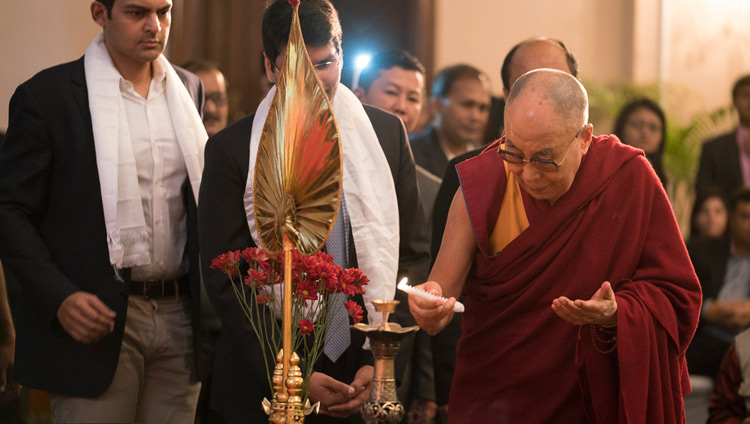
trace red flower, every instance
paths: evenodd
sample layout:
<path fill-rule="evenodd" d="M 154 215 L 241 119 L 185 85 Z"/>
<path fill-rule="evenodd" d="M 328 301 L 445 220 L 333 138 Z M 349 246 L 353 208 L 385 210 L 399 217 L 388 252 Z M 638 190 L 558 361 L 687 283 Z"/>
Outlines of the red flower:
<path fill-rule="evenodd" d="M 221 270 L 227 274 L 231 277 L 239 275 L 239 263 L 241 256 L 239 249 L 234 251 L 230 251 L 222 254 L 213 259 L 210 268 L 213 269 L 217 269 Z"/>
<path fill-rule="evenodd" d="M 302 297 L 307 300 L 314 300 L 318 299 L 317 287 L 317 283 L 313 280 L 309 279 L 305 279 L 296 284 L 296 293 Z"/>
<path fill-rule="evenodd" d="M 319 251 L 312 257 L 315 258 L 317 262 L 326 262 L 333 263 L 334 258 L 333 257 L 333 256 L 325 252 L 321 251 Z"/>
<path fill-rule="evenodd" d="M 268 303 L 268 296 L 265 294 L 258 294 L 256 297 L 256 303 L 259 304 L 264 304 Z"/>
<path fill-rule="evenodd" d="M 365 285 L 369 282 L 368 278 L 364 275 L 360 269 L 354 268 L 349 268 L 341 272 L 339 276 L 339 282 L 340 290 L 350 296 L 357 294 L 364 294 L 365 291 L 363 287 Z"/>
<path fill-rule="evenodd" d="M 344 305 L 355 324 L 361 322 L 363 318 L 363 311 L 359 304 L 351 300 L 347 300 Z"/>
<path fill-rule="evenodd" d="M 254 287 L 259 288 L 267 282 L 268 277 L 265 272 L 250 268 L 247 272 L 247 275 L 244 280 L 245 284 L 250 287 Z"/>
<path fill-rule="evenodd" d="M 258 264 L 266 262 L 270 259 L 270 255 L 262 249 L 255 247 L 249 247 L 242 251 L 241 254 L 242 258 L 246 260 L 250 264 Z"/>
<path fill-rule="evenodd" d="M 316 264 L 310 269 L 308 273 L 311 279 L 324 283 L 325 290 L 328 292 L 334 293 L 339 291 L 338 276 L 340 267 L 332 263 L 321 261 Z"/>
<path fill-rule="evenodd" d="M 299 321 L 299 327 L 303 336 L 306 336 L 310 334 L 314 331 L 314 325 L 310 320 L 306 319 Z"/>

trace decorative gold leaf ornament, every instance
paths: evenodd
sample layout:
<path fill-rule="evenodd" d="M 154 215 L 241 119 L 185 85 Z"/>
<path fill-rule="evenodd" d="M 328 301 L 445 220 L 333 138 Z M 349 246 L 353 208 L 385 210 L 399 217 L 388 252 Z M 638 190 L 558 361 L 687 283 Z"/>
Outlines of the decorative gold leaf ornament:
<path fill-rule="evenodd" d="M 272 254 L 277 254 L 283 250 L 285 234 L 302 255 L 312 255 L 320 249 L 329 235 L 339 207 L 342 185 L 340 136 L 330 102 L 310 60 L 302 37 L 297 9 L 299 1 L 290 1 L 295 8 L 284 63 L 281 69 L 276 90 L 260 140 L 254 175 L 254 196 L 256 224 L 263 249 Z"/>

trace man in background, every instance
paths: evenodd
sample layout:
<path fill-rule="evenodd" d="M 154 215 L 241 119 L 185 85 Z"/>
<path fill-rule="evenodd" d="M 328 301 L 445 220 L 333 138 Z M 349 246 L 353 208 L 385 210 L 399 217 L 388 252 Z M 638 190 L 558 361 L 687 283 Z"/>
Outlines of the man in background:
<path fill-rule="evenodd" d="M 424 104 L 425 92 L 425 68 L 418 59 L 406 51 L 393 50 L 378 53 L 374 55 L 359 76 L 358 85 L 353 91 L 358 98 L 365 104 L 369 104 L 398 115 L 403 121 L 408 133 L 412 133 L 417 125 Z"/>
<path fill-rule="evenodd" d="M 460 64 L 445 68 L 436 75 L 432 88 L 431 102 L 435 117 L 432 123 L 423 131 L 410 137 L 410 142 L 416 163 L 435 175 L 439 176 L 443 175 L 450 159 L 481 146 L 488 140 L 483 140 L 484 133 L 489 117 L 491 89 L 488 77 L 480 70 L 470 65 Z"/>
<path fill-rule="evenodd" d="M 186 62 L 182 67 L 187 70 L 197 75 L 203 83 L 205 100 L 203 110 L 203 121 L 208 137 L 212 136 L 227 126 L 229 109 L 228 102 L 228 98 L 227 83 L 224 75 L 216 64 L 207 61 L 199 60 Z"/>
<path fill-rule="evenodd" d="M 737 80 L 732 89 L 732 103 L 738 114 L 739 124 L 734 131 L 705 142 L 701 155 L 699 167 L 696 179 L 696 197 L 700 198 L 714 186 L 723 190 L 723 194 L 727 199 L 738 187 L 750 187 L 750 75 L 746 75 Z"/>

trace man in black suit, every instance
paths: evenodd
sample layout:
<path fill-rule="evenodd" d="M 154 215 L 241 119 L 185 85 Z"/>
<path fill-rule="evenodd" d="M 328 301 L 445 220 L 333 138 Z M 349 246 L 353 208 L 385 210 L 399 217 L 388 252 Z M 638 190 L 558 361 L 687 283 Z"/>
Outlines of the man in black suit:
<path fill-rule="evenodd" d="M 206 148 L 206 165 L 202 181 L 199 226 L 203 271 L 208 293 L 222 319 L 222 331 L 217 348 L 212 391 L 212 407 L 221 412 L 228 423 L 261 422 L 268 419 L 261 410 L 261 399 L 271 396 L 261 349 L 266 349 L 256 337 L 236 298 L 228 279 L 221 271 L 208 269 L 213 257 L 228 251 L 257 245 L 249 228 L 244 198 L 247 187 L 251 147 L 259 137 L 274 91 L 261 103 L 256 113 L 238 121 L 210 139 Z M 392 187 L 378 194 L 393 199 L 392 215 L 378 217 L 394 224 L 392 238 L 394 260 L 382 266 L 394 270 L 388 280 L 375 279 L 360 256 L 373 253 L 368 245 L 357 240 L 357 227 L 349 225 L 348 267 L 360 266 L 371 281 L 366 288 L 368 293 L 380 291 L 395 292 L 396 275 L 425 276 L 429 262 L 425 223 L 419 199 L 414 165 L 403 125 L 397 117 L 379 109 L 362 105 L 352 92 L 339 83 L 341 67 L 341 28 L 336 11 L 328 0 L 305 0 L 299 4 L 300 23 L 308 54 L 333 107 L 340 129 L 346 170 L 348 152 L 368 142 L 370 133 L 378 158 L 368 158 L 378 170 L 363 176 L 356 165 L 351 171 L 360 175 L 353 184 L 365 183 Z M 351 330 L 349 347 L 337 357 L 326 352 L 316 364 L 310 382 L 311 401 L 322 401 L 321 415 L 307 417 L 305 422 L 360 422 L 359 409 L 368 396 L 372 377 L 372 353 L 363 349 L 364 335 Z M 287 0 L 277 0 L 268 7 L 263 18 L 263 35 L 266 76 L 275 83 L 283 64 L 293 11 Z M 345 181 L 344 190 L 347 212 L 352 218 L 361 213 Z M 356 121 L 364 126 L 353 133 L 342 122 L 354 122 L 355 115 L 365 119 Z M 377 318 L 368 312 L 370 322 Z"/>
<path fill-rule="evenodd" d="M 410 141 L 416 164 L 437 176 L 443 175 L 450 159 L 485 144 L 484 135 L 489 118 L 491 91 L 488 76 L 478 69 L 468 64 L 459 64 L 444 68 L 436 75 L 432 87 L 431 102 L 435 117 L 432 123 L 420 133 L 410 135 Z"/>
<path fill-rule="evenodd" d="M 738 333 L 750 325 L 750 189 L 741 188 L 732 195 L 729 204 L 729 236 L 720 239 L 694 238 L 688 243 L 688 250 L 703 291 L 703 304 L 699 326 L 688 350 L 686 356 L 691 374 L 698 374 L 714 378 L 719 368 L 724 355 Z"/>
<path fill-rule="evenodd" d="M 170 66 L 162 54 L 169 32 L 172 0 L 97 0 L 91 4 L 92 19 L 103 28 L 81 59 L 45 70 L 19 86 L 11 100 L 7 138 L 0 157 L 0 253 L 9 283 L 20 287 L 21 296 L 14 302 L 17 328 L 15 378 L 24 385 L 50 392 L 52 410 L 58 422 L 192 422 L 199 389 L 193 330 L 198 323 L 199 285 L 196 199 L 202 168 L 202 151 L 207 137 L 199 116 L 203 93 L 198 77 Z"/>
<path fill-rule="evenodd" d="M 561 41 L 542 37 L 534 37 L 523 41 L 514 46 L 505 57 L 501 70 L 504 96 L 508 95 L 513 82 L 525 73 L 534 69 L 543 68 L 556 69 L 569 72 L 577 78 L 578 70 L 577 61 Z M 449 392 L 454 369 L 456 344 L 461 333 L 461 320 L 458 313 L 449 325 L 439 334 L 432 337 L 432 344 L 435 367 L 435 377 L 436 395 L 438 403 L 447 407 Z M 449 163 L 443 177 L 443 181 L 438 192 L 433 209 L 432 224 L 431 255 L 434 261 L 441 244 L 451 202 L 460 186 L 458 175 L 455 166 L 459 163 L 478 155 L 485 147 L 481 147 L 454 158 Z M 446 411 L 441 409 L 442 416 L 446 416 Z"/>
<path fill-rule="evenodd" d="M 746 75 L 738 80 L 734 85 L 732 91 L 732 100 L 739 117 L 739 124 L 736 130 L 708 141 L 703 146 L 696 181 L 696 193 L 698 199 L 714 186 L 722 189 L 725 197 L 729 197 L 736 188 L 743 186 L 750 186 L 750 75 Z"/>

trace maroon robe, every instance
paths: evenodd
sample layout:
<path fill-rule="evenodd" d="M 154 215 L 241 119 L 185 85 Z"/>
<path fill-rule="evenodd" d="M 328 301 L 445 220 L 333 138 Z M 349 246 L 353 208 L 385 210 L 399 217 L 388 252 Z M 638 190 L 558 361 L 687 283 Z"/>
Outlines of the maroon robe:
<path fill-rule="evenodd" d="M 497 255 L 489 251 L 489 237 L 495 225 L 506 185 L 504 163 L 497 153 L 497 141 L 476 157 L 457 166 L 478 249 L 463 292 L 466 307 L 450 399 L 450 423 L 470 423 L 672 423 L 685 421 L 682 399 L 690 390 L 684 354 L 697 326 L 701 297 L 699 284 L 662 185 L 641 151 L 621 144 L 614 136 L 594 137 L 571 187 L 554 205 L 521 192 L 530 226 Z M 616 295 L 618 320 L 616 349 L 608 354 L 599 352 L 612 345 L 597 343 L 598 351 L 592 344 L 591 326 L 575 326 L 557 316 L 551 309 L 552 300 L 562 295 L 572 299 L 589 299 L 604 281 L 611 281 Z"/>

